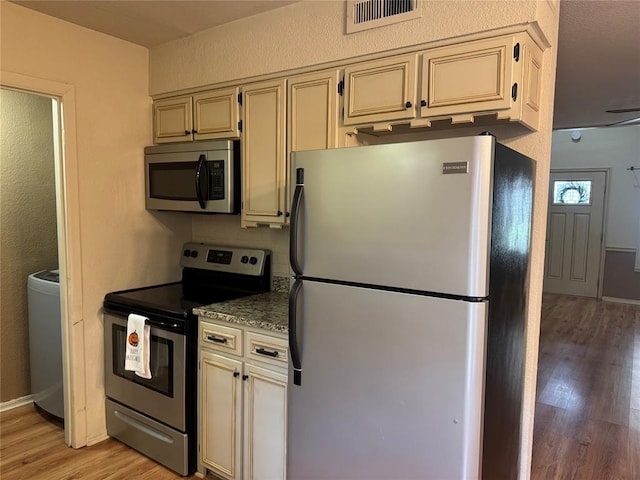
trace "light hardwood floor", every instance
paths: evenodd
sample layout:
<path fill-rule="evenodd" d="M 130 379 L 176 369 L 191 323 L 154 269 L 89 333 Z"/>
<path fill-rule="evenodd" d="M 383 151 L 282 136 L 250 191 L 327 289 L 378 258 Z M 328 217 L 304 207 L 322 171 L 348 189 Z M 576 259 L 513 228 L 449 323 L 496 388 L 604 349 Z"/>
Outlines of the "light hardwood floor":
<path fill-rule="evenodd" d="M 543 300 L 533 449 L 532 480 L 572 479 L 579 480 L 640 480 L 640 306 L 603 302 L 595 299 L 546 294 Z"/>
<path fill-rule="evenodd" d="M 640 480 L 640 306 L 607 303 L 593 299 L 545 294 L 543 304 L 533 454 L 532 480 Z M 0 414 L 0 477 L 4 480 L 46 479 L 51 480 L 105 480 L 134 479 L 175 480 L 181 477 L 114 440 L 108 440 L 97 445 L 77 450 L 65 447 L 61 429 L 45 420 L 29 405 Z"/>
<path fill-rule="evenodd" d="M 127 480 L 132 479 L 175 480 L 187 478 L 194 479 L 198 477 L 181 477 L 115 440 L 109 439 L 96 445 L 79 449 L 68 448 L 64 443 L 64 433 L 61 428 L 51 423 L 38 413 L 32 405 L 26 405 L 0 414 L 0 479 L 5 480 Z"/>

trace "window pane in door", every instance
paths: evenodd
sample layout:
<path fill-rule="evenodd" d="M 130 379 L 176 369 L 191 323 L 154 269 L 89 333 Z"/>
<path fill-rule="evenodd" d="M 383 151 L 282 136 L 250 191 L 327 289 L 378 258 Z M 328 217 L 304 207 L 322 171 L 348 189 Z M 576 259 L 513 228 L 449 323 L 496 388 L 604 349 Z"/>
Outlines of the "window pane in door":
<path fill-rule="evenodd" d="M 591 204 L 591 180 L 558 180 L 554 182 L 553 205 L 587 205 Z"/>

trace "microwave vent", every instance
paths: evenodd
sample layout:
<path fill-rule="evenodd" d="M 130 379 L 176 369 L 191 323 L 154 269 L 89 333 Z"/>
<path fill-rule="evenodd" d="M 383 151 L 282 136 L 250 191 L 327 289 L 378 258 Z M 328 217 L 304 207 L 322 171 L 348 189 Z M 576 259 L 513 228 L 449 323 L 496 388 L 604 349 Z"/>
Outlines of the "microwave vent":
<path fill-rule="evenodd" d="M 422 17 L 422 0 L 346 0 L 347 16 L 346 28 L 347 34 L 397 23 Z"/>

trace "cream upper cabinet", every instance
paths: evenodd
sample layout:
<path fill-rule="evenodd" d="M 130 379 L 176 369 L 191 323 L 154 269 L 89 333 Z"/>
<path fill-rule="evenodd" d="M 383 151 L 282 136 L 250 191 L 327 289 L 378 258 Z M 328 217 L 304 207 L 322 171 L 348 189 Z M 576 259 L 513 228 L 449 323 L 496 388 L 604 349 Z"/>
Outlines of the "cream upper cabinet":
<path fill-rule="evenodd" d="M 344 81 L 344 125 L 369 125 L 377 122 L 381 122 L 413 119 L 416 115 L 417 61 L 417 54 L 409 54 L 390 57 L 380 60 L 358 63 L 345 68 Z"/>
<path fill-rule="evenodd" d="M 216 90 L 193 95 L 194 123 L 194 140 L 201 140 L 223 138 L 240 138 L 239 123 L 239 87 Z"/>
<path fill-rule="evenodd" d="M 154 103 L 154 143 L 162 143 L 223 138 L 239 138 L 239 87 L 233 87 L 208 91 L 192 95 L 159 100 Z"/>
<path fill-rule="evenodd" d="M 243 103 L 242 107 L 243 119 L 242 151 L 243 185 L 242 194 L 243 200 L 241 223 L 244 228 L 261 224 L 279 227 L 285 224 L 287 207 L 286 198 L 287 167 L 286 154 L 286 101 L 285 79 L 250 84 L 243 88 Z"/>
<path fill-rule="evenodd" d="M 330 70 L 292 77 L 287 80 L 288 90 L 288 105 L 287 126 L 288 152 L 319 149 L 335 148 L 337 144 L 337 130 L 339 101 L 338 86 L 340 70 Z"/>
<path fill-rule="evenodd" d="M 475 116 L 495 112 L 498 118 L 520 121 L 533 129 L 537 129 L 542 59 L 542 52 L 526 33 L 522 33 L 431 49 L 423 53 L 422 58 L 420 117 L 429 119 L 450 118 L 455 123 L 472 121 Z"/>
<path fill-rule="evenodd" d="M 192 108 L 192 96 L 187 96 L 160 100 L 154 102 L 153 106 L 154 128 L 154 143 L 160 143 L 175 142 L 192 140 L 193 121 Z"/>

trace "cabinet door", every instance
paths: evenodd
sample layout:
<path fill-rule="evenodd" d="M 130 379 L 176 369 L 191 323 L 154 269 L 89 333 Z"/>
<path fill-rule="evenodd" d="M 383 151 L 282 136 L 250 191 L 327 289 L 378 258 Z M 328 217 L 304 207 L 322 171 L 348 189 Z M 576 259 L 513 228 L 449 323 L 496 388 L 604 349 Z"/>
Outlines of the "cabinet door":
<path fill-rule="evenodd" d="M 195 132 L 194 139 L 199 140 L 221 138 L 240 138 L 238 123 L 239 115 L 239 104 L 238 100 L 239 88 L 236 87 L 200 93 L 193 96 Z"/>
<path fill-rule="evenodd" d="M 417 55 L 412 54 L 398 56 L 376 61 L 361 63 L 345 68 L 344 125 L 364 125 L 373 123 L 415 118 L 416 114 L 415 106 L 417 81 L 416 74 Z"/>
<path fill-rule="evenodd" d="M 255 226 L 259 224 L 268 224 L 279 226 L 285 224 L 286 194 L 286 182 L 287 178 L 285 146 L 286 137 L 285 130 L 285 80 L 275 80 L 248 85 L 243 90 L 243 108 L 244 129 L 242 141 L 243 187 L 242 227 Z"/>
<path fill-rule="evenodd" d="M 512 102 L 512 72 L 515 40 L 513 36 L 507 36 L 432 49 L 423 54 L 420 116 L 425 117 L 453 117 L 455 122 L 457 114 L 462 117 L 479 112 L 490 112 L 510 109 Z"/>
<path fill-rule="evenodd" d="M 332 70 L 311 74 L 298 76 L 288 79 L 288 151 L 297 151 L 335 148 L 337 143 L 337 116 L 339 100 L 337 89 L 339 70 Z"/>
<path fill-rule="evenodd" d="M 250 364 L 245 364 L 245 378 L 244 425 L 244 480 L 286 480 L 286 419 L 287 397 L 287 375 Z"/>
<path fill-rule="evenodd" d="M 216 354 L 201 352 L 200 358 L 202 407 L 200 452 L 202 464 L 216 473 L 228 479 L 232 480 L 241 479 L 241 431 L 242 397 L 241 380 L 242 362 Z"/>
<path fill-rule="evenodd" d="M 510 119 L 519 121 L 537 132 L 539 125 L 540 101 L 542 78 L 543 52 L 525 32 L 517 37 L 520 45 L 520 58 L 517 65 L 521 72 L 516 77 L 519 87 L 517 91 L 517 110 L 510 118 Z"/>
<path fill-rule="evenodd" d="M 188 96 L 155 101 L 153 105 L 154 123 L 154 143 L 160 143 L 187 141 L 192 140 L 192 97 Z"/>

